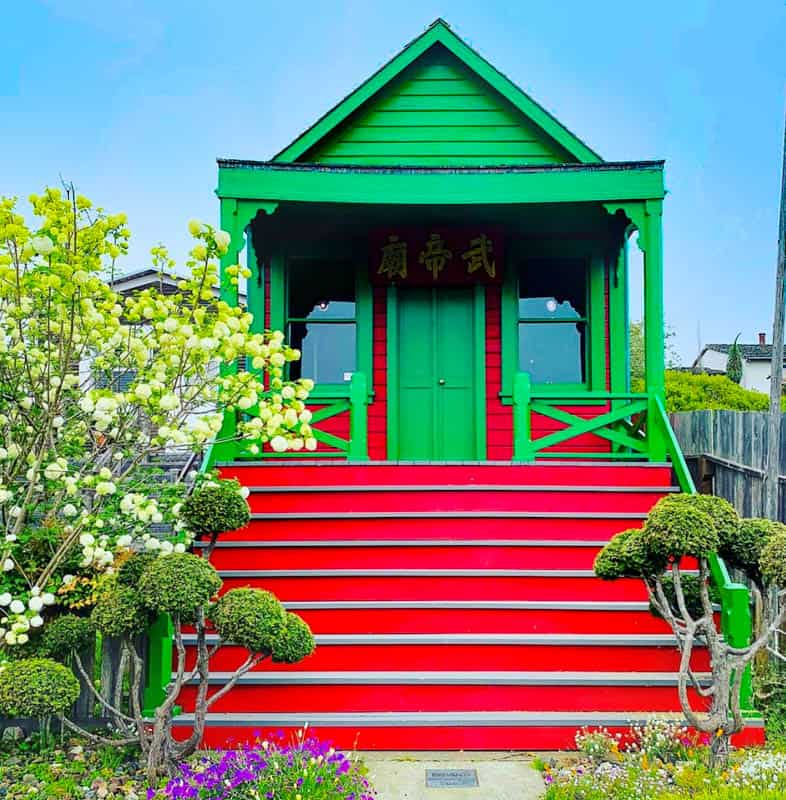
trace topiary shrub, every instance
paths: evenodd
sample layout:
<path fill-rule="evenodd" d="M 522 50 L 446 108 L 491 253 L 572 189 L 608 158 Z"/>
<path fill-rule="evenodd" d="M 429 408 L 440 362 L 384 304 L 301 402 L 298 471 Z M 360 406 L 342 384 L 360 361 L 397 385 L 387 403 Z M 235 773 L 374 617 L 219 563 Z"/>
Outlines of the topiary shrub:
<path fill-rule="evenodd" d="M 144 551 L 135 553 L 122 563 L 117 572 L 117 580 L 120 585 L 136 588 L 138 587 L 143 573 L 160 555 L 155 552 L 150 552 Z"/>
<path fill-rule="evenodd" d="M 769 540 L 778 535 L 786 535 L 786 525 L 771 520 L 758 518 L 746 518 L 739 522 L 737 534 L 734 538 L 723 544 L 720 550 L 720 554 L 731 567 L 745 571 L 754 580 L 761 582 L 760 563 L 763 550 Z"/>
<path fill-rule="evenodd" d="M 184 502 L 180 514 L 188 530 L 196 537 L 214 537 L 223 532 L 236 530 L 245 527 L 251 518 L 248 503 L 241 493 L 240 484 L 235 480 L 220 480 L 203 484 L 195 489 Z"/>
<path fill-rule="evenodd" d="M 595 574 L 603 580 L 613 580 L 624 577 L 640 577 L 644 575 L 653 575 L 662 571 L 666 565 L 666 559 L 662 556 L 650 552 L 647 546 L 641 529 L 628 529 L 614 536 L 611 540 L 597 555 L 594 564 Z"/>
<path fill-rule="evenodd" d="M 295 614 L 287 612 L 283 632 L 275 642 L 272 652 L 272 660 L 277 663 L 295 664 L 301 661 L 313 653 L 315 646 L 315 641 L 311 630 L 302 618 Z"/>
<path fill-rule="evenodd" d="M 712 518 L 702 507 L 701 502 L 697 502 L 697 495 L 680 494 L 665 497 L 658 501 L 650 512 L 643 529 L 644 542 L 649 552 L 667 558 L 679 558 L 685 555 L 697 557 L 706 557 L 718 551 L 720 539 Z"/>
<path fill-rule="evenodd" d="M 65 614 L 56 618 L 45 627 L 42 637 L 44 647 L 49 657 L 59 661 L 68 661 L 72 654 L 81 652 L 91 645 L 95 640 L 95 625 L 91 619 L 70 614 Z"/>
<path fill-rule="evenodd" d="M 694 620 L 703 616 L 704 612 L 701 596 L 699 577 L 695 575 L 681 574 L 681 586 L 687 611 Z M 675 616 L 681 617 L 681 613 L 677 599 L 673 578 L 670 574 L 662 577 L 662 587 L 670 608 Z M 721 602 L 720 594 L 714 583 L 710 581 L 708 585 L 710 598 L 713 605 Z M 650 613 L 657 617 L 662 617 L 660 611 L 650 603 Z"/>
<path fill-rule="evenodd" d="M 36 658 L 9 662 L 0 673 L 0 715 L 7 717 L 23 717 L 44 718 L 65 713 L 76 701 L 80 692 L 79 682 L 70 669 L 52 659 L 44 658 Z"/>
<path fill-rule="evenodd" d="M 259 589 L 240 588 L 229 591 L 221 597 L 213 607 L 211 613 L 211 619 L 221 639 L 240 645 L 254 653 L 272 653 L 277 641 L 283 634 L 287 618 L 287 614 L 283 606 L 273 594 Z"/>
<path fill-rule="evenodd" d="M 149 611 L 142 603 L 137 589 L 119 584 L 117 580 L 113 579 L 105 582 L 91 614 L 91 619 L 96 629 L 104 636 L 116 638 L 127 636 L 134 636 L 144 632 L 153 620 Z"/>
<path fill-rule="evenodd" d="M 222 581 L 214 567 L 205 559 L 189 553 L 174 553 L 160 556 L 148 566 L 140 578 L 138 592 L 141 602 L 149 609 L 183 617 L 193 615 L 196 609 L 207 604 L 211 598 L 221 587 Z"/>
<path fill-rule="evenodd" d="M 767 540 L 760 551 L 759 566 L 760 573 L 766 582 L 770 583 L 780 588 L 786 588 L 786 533 L 779 532 Z"/>
<path fill-rule="evenodd" d="M 716 496 L 705 494 L 696 494 L 692 495 L 678 495 L 679 497 L 690 498 L 687 503 L 706 513 L 711 518 L 719 538 L 719 546 L 721 550 L 726 546 L 737 541 L 740 522 L 740 518 L 733 506 L 726 500 Z"/>

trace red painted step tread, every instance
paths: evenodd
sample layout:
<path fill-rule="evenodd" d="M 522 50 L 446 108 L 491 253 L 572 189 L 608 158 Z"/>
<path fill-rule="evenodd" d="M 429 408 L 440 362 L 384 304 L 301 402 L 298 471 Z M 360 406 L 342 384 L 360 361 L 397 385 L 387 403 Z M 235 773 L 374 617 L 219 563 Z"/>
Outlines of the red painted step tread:
<path fill-rule="evenodd" d="M 569 578 L 556 575 L 536 578 L 508 577 L 493 578 L 479 576 L 437 580 L 434 576 L 410 577 L 370 577 L 362 579 L 354 577 L 266 577 L 257 579 L 246 577 L 225 577 L 223 591 L 250 586 L 261 588 L 271 591 L 284 601 L 333 600 L 458 600 L 470 598 L 481 600 L 580 600 L 641 601 L 647 599 L 646 589 L 641 581 L 630 579 L 604 582 L 592 577 Z"/>
<path fill-rule="evenodd" d="M 263 671 L 312 671 L 353 670 L 362 665 L 363 670 L 454 670 L 458 664 L 465 670 L 520 670 L 524 663 L 530 671 L 558 671 L 568 665 L 579 666 L 585 672 L 618 671 L 621 665 L 630 665 L 631 671 L 652 672 L 673 672 L 679 668 L 679 654 L 675 647 L 613 647 L 518 645 L 374 645 L 318 646 L 313 655 L 294 667 L 264 662 L 256 669 Z M 242 647 L 222 647 L 211 661 L 211 671 L 232 671 L 242 664 L 246 654 Z M 696 650 L 692 664 L 694 671 L 708 671 L 709 665 L 706 650 Z M 194 662 L 194 650 L 189 648 L 187 658 L 190 668 Z"/>
<path fill-rule="evenodd" d="M 668 633 L 668 624 L 646 611 L 586 611 L 532 610 L 450 609 L 439 608 L 427 610 L 392 610 L 384 611 L 368 609 L 336 610 L 300 610 L 296 611 L 309 625 L 314 633 L 543 633 L 566 634 L 602 633 L 612 630 L 621 633 Z"/>
<path fill-rule="evenodd" d="M 576 685 L 554 686 L 486 685 L 353 685 L 349 683 L 340 685 L 236 686 L 210 708 L 213 713 L 375 712 L 454 711 L 551 711 L 566 712 L 619 711 L 644 708 L 652 712 L 677 712 L 680 708 L 676 686 L 586 686 Z M 193 711 L 197 686 L 187 686 L 180 694 L 178 702 L 186 713 Z M 701 711 L 708 702 L 692 692 L 691 699 L 694 709 Z"/>
<path fill-rule="evenodd" d="M 372 483 L 447 483 L 548 484 L 664 486 L 671 484 L 671 467 L 666 465 L 626 464 L 603 465 L 585 462 L 562 464 L 545 462 L 529 465 L 506 464 L 438 465 L 390 464 L 379 465 L 333 464 L 329 463 L 288 465 L 284 464 L 237 464 L 219 467 L 223 477 L 236 477 L 245 485 L 319 485 L 333 482 L 347 486 Z"/>
<path fill-rule="evenodd" d="M 281 513 L 354 513 L 373 512 L 378 513 L 436 511 L 498 512 L 515 511 L 548 512 L 574 512 L 578 515 L 589 512 L 632 513 L 646 513 L 665 493 L 661 491 L 576 493 L 572 492 L 495 492 L 491 491 L 473 492 L 460 491 L 414 492 L 403 489 L 393 492 L 357 492 L 349 488 L 341 492 L 253 493 L 248 497 L 252 513 L 272 514 Z"/>
<path fill-rule="evenodd" d="M 517 518 L 416 518 L 412 519 L 391 517 L 369 518 L 355 518 L 351 517 L 340 519 L 309 518 L 296 520 L 261 518 L 253 519 L 247 527 L 221 536 L 222 541 L 263 540 L 267 539 L 280 541 L 288 539 L 303 540 L 358 539 L 477 539 L 481 529 L 485 537 L 497 539 L 570 539 L 609 540 L 613 535 L 627 528 L 639 528 L 644 519 L 636 516 L 621 518 L 542 518 L 531 517 Z"/>

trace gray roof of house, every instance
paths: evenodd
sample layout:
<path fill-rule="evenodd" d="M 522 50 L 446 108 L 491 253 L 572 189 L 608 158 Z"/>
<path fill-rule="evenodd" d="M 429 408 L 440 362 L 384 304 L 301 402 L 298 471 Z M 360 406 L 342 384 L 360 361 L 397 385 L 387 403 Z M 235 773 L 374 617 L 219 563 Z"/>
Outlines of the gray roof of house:
<path fill-rule="evenodd" d="M 770 360 L 772 357 L 772 344 L 739 344 L 743 359 L 748 361 L 759 360 Z M 707 344 L 703 350 L 711 350 L 727 354 L 732 346 L 732 344 Z"/>

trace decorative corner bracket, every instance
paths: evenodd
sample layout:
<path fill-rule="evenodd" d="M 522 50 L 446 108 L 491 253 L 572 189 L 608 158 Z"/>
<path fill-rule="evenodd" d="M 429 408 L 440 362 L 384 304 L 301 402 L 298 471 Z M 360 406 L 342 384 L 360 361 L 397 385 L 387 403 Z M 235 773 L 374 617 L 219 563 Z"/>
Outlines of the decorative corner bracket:
<path fill-rule="evenodd" d="M 638 246 L 643 253 L 647 251 L 649 244 L 651 231 L 660 230 L 660 218 L 662 214 L 662 200 L 654 200 L 608 203 L 602 204 L 607 213 L 614 218 L 624 217 L 628 223 L 625 229 L 625 237 L 629 236 L 634 230 L 639 231 Z"/>

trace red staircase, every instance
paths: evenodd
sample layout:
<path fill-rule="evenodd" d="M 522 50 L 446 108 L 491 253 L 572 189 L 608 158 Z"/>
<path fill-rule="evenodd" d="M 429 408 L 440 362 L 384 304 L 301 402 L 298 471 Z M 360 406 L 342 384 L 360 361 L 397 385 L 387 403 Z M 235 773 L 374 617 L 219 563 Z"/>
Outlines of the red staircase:
<path fill-rule="evenodd" d="M 599 548 L 617 531 L 639 525 L 655 501 L 673 488 L 670 465 L 555 462 L 534 465 L 470 464 L 455 465 L 302 463 L 227 465 L 220 472 L 249 487 L 253 519 L 248 528 L 222 538 L 211 559 L 229 588 L 250 585 L 268 589 L 308 621 L 318 641 L 315 654 L 297 666 L 260 665 L 212 708 L 205 737 L 208 746 L 250 738 L 254 731 L 295 730 L 306 724 L 339 745 L 370 749 L 547 749 L 571 747 L 577 726 L 624 727 L 655 712 L 678 712 L 675 673 L 679 658 L 668 627 L 649 613 L 644 585 L 635 579 L 606 583 L 594 577 L 591 564 Z M 216 685 L 244 659 L 238 648 L 226 647 L 212 660 Z M 193 706 L 194 686 L 181 694 L 184 725 Z M 706 654 L 698 651 L 693 668 L 707 670 Z"/>

